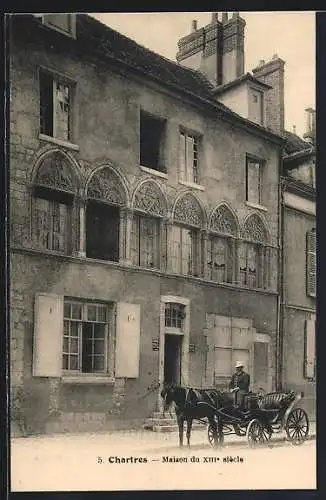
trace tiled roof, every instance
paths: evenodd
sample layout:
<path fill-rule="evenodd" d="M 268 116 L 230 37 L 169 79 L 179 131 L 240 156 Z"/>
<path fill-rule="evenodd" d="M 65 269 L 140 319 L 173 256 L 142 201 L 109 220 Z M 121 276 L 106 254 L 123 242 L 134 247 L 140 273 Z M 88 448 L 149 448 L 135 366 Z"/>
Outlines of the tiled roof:
<path fill-rule="evenodd" d="M 221 109 L 232 114 L 232 111 L 221 103 L 216 102 L 213 92 L 214 88 L 206 78 L 198 71 L 186 68 L 144 47 L 86 14 L 79 14 L 77 17 L 77 38 L 79 42 L 84 42 L 94 50 L 105 54 L 123 62 L 159 80 L 172 86 L 176 86 L 189 92 L 212 102 Z"/>
<path fill-rule="evenodd" d="M 297 135 L 291 132 L 285 130 L 284 134 L 286 139 L 286 142 L 284 152 L 287 155 L 291 155 L 294 153 L 302 152 L 306 150 L 311 150 L 312 148 L 311 144 L 301 138 Z"/>
<path fill-rule="evenodd" d="M 215 88 L 214 94 L 217 95 L 224 92 L 224 91 L 237 86 L 244 82 L 249 81 L 254 83 L 264 89 L 268 89 L 272 88 L 271 86 L 259 80 L 249 73 L 246 73 L 232 81 L 225 84 L 219 86 Z"/>

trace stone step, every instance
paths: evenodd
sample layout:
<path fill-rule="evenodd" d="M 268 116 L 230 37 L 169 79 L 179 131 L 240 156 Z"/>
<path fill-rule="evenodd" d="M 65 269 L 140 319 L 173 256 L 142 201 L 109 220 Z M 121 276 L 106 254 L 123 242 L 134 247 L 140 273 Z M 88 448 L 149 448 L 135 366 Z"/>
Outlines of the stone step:
<path fill-rule="evenodd" d="M 178 431 L 178 426 L 176 422 L 177 421 L 170 420 L 172 421 L 160 421 L 157 419 L 146 419 L 145 423 L 143 425 L 143 429 L 146 430 L 150 430 L 156 432 L 174 432 Z M 193 430 L 201 430 L 206 429 L 204 425 L 200 423 L 193 422 L 192 429 Z M 184 426 L 184 430 L 186 430 L 186 423 Z"/>
<path fill-rule="evenodd" d="M 145 420 L 145 424 L 152 425 L 175 425 L 176 423 L 176 419 L 170 419 L 164 418 L 166 419 L 160 418 L 148 418 Z"/>

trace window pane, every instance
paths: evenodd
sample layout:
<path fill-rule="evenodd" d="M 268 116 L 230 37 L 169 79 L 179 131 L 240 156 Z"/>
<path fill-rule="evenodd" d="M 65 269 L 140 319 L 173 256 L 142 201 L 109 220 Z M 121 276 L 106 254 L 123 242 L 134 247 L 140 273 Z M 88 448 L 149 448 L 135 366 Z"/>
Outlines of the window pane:
<path fill-rule="evenodd" d="M 95 340 L 94 343 L 94 354 L 99 354 L 103 355 L 104 353 L 104 340 Z"/>
<path fill-rule="evenodd" d="M 80 304 L 72 304 L 72 316 L 70 316 L 74 319 L 82 319 L 82 305 Z"/>
<path fill-rule="evenodd" d="M 93 331 L 93 338 L 97 339 L 101 339 L 105 338 L 105 326 L 101 324 L 94 324 Z"/>
<path fill-rule="evenodd" d="M 73 354 L 78 354 L 79 349 L 78 348 L 78 339 L 74 338 L 70 338 L 70 353 Z"/>
<path fill-rule="evenodd" d="M 40 94 L 40 133 L 53 137 L 53 80 L 52 76 L 46 73 L 40 72 L 39 76 Z"/>
<path fill-rule="evenodd" d="M 139 233 L 140 217 L 138 216 L 134 216 L 133 218 L 131 232 L 131 255 L 132 263 L 135 265 L 140 265 L 140 259 L 139 238 Z"/>
<path fill-rule="evenodd" d="M 74 337 L 78 337 L 78 322 L 76 322 L 72 321 L 71 323 L 70 321 L 70 336 Z"/>
<path fill-rule="evenodd" d="M 251 162 L 247 162 L 247 200 L 253 203 L 260 204 L 261 200 L 260 199 L 260 188 L 261 190 L 260 181 L 260 169 L 261 167 L 259 163 Z"/>
<path fill-rule="evenodd" d="M 96 306 L 94 305 L 88 305 L 87 308 L 87 317 L 88 321 L 96 321 Z"/>
<path fill-rule="evenodd" d="M 158 222 L 156 219 L 152 219 L 145 217 L 140 217 L 140 226 L 141 230 L 140 237 L 140 253 L 141 265 L 145 267 L 151 268 L 156 267 L 157 263 L 157 244 L 158 226 Z"/>
<path fill-rule="evenodd" d="M 55 137 L 66 141 L 70 140 L 70 91 L 69 86 L 58 82 L 56 82 L 55 86 L 56 90 L 55 97 L 55 114 L 56 112 L 55 121 Z"/>
<path fill-rule="evenodd" d="M 97 356 L 95 357 L 94 358 L 93 368 L 95 372 L 96 371 L 100 372 L 104 371 L 105 366 L 104 363 L 104 357 L 102 356 Z"/>
<path fill-rule="evenodd" d="M 68 355 L 64 354 L 63 356 L 63 360 L 62 369 L 64 370 L 68 370 L 69 368 L 69 363 L 68 365 L 69 359 Z"/>
<path fill-rule="evenodd" d="M 186 140 L 185 136 L 182 132 L 180 135 L 179 154 L 179 167 L 180 179 L 182 180 L 186 180 L 186 148 L 185 143 L 186 145 Z"/>
<path fill-rule="evenodd" d="M 98 306 L 98 321 L 105 322 L 106 322 L 107 318 L 106 319 L 107 311 L 107 307 L 105 306 Z"/>
<path fill-rule="evenodd" d="M 64 317 L 66 318 L 70 318 L 71 316 L 71 304 L 66 302 L 64 304 Z"/>
<path fill-rule="evenodd" d="M 211 243 L 210 265 L 211 273 L 211 279 L 217 282 L 222 282 L 226 281 L 226 261 L 227 241 L 222 238 L 212 238 L 210 243 Z"/>
<path fill-rule="evenodd" d="M 47 249 L 51 249 L 51 235 L 50 226 L 51 208 L 50 201 L 45 199 L 39 198 L 35 198 L 34 203 L 35 211 L 34 209 L 35 219 L 35 224 L 34 241 L 35 245 L 40 248 Z"/>
<path fill-rule="evenodd" d="M 187 181 L 190 182 L 195 182 L 194 175 L 194 138 L 191 136 L 187 136 L 186 156 L 187 160 L 186 162 L 187 176 Z"/>
<path fill-rule="evenodd" d="M 71 370 L 77 370 L 79 369 L 78 362 L 78 356 L 72 355 L 69 358 L 70 365 L 69 368 Z"/>
<path fill-rule="evenodd" d="M 68 349 L 68 343 L 69 339 L 66 337 L 64 337 L 63 342 L 63 351 L 64 353 L 68 353 L 69 352 Z"/>
<path fill-rule="evenodd" d="M 171 262 L 172 272 L 176 273 L 180 273 L 181 269 L 181 228 L 177 226 L 172 226 L 171 243 L 170 249 L 171 255 Z"/>
<path fill-rule="evenodd" d="M 181 274 L 193 274 L 193 233 L 191 230 L 183 228 L 182 231 L 182 244 L 181 267 Z"/>

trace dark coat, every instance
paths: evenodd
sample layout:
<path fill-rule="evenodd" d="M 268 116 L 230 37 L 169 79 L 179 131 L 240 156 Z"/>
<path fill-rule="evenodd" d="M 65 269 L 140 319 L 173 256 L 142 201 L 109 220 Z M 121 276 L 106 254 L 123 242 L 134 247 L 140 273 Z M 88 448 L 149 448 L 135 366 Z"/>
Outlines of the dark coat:
<path fill-rule="evenodd" d="M 229 385 L 229 389 L 234 389 L 235 387 L 239 387 L 239 391 L 247 393 L 249 392 L 250 382 L 250 375 L 245 372 L 241 372 L 240 374 L 237 373 L 233 374 Z"/>

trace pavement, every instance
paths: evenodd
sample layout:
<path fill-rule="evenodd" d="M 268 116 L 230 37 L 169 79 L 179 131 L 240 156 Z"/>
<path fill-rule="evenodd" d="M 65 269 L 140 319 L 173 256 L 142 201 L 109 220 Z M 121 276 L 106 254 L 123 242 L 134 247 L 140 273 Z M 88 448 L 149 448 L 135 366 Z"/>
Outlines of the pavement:
<path fill-rule="evenodd" d="M 315 423 L 311 427 L 310 439 L 300 446 L 294 446 L 284 440 L 284 434 L 273 435 L 268 445 L 257 449 L 250 449 L 244 437 L 226 436 L 223 449 L 213 449 L 208 442 L 206 428 L 193 431 L 191 437 L 191 447 L 178 448 L 178 433 L 157 433 L 149 431 L 118 431 L 112 432 L 46 435 L 11 439 L 11 491 L 116 491 L 137 490 L 224 489 L 316 489 L 316 460 Z"/>

